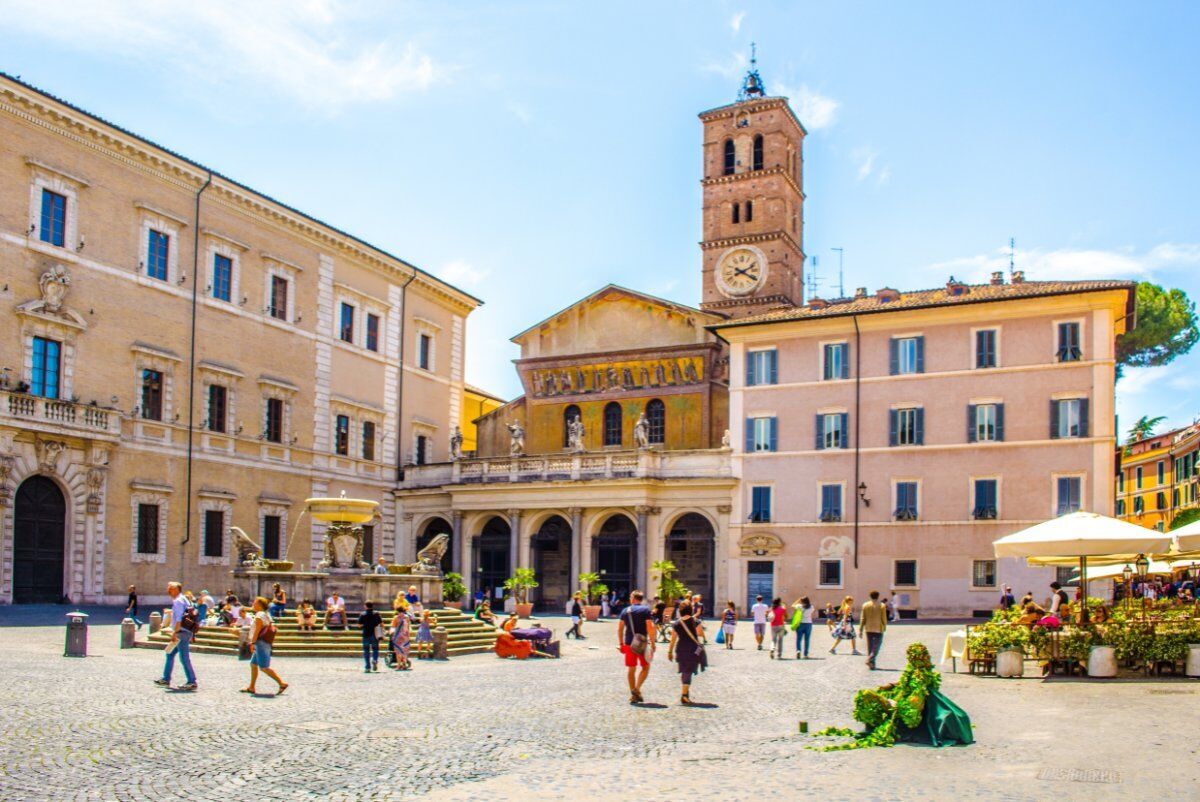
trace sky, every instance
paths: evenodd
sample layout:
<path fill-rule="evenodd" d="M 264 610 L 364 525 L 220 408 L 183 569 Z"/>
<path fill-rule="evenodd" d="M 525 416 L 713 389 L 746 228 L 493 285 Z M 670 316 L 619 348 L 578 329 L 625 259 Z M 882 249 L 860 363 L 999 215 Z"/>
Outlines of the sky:
<path fill-rule="evenodd" d="M 1016 239 L 1015 263 L 1031 279 L 1128 278 L 1175 286 L 1200 299 L 1200 217 L 1195 190 L 1200 184 L 1200 3 L 727 2 L 408 2 L 95 0 L 85 4 L 0 0 L 0 69 L 372 242 L 484 299 L 468 323 L 467 380 L 507 398 L 520 393 L 510 336 L 609 282 L 695 305 L 700 297 L 700 111 L 733 102 L 754 41 L 768 92 L 788 96 L 805 126 L 805 247 L 817 263 L 818 294 L 835 294 L 839 248 L 844 249 L 844 286 L 926 288 L 1007 268 L 1009 239 Z M 1142 415 L 1160 415 L 1181 426 L 1200 415 L 1200 348 L 1168 366 L 1127 371 L 1117 388 L 1121 430 Z"/>

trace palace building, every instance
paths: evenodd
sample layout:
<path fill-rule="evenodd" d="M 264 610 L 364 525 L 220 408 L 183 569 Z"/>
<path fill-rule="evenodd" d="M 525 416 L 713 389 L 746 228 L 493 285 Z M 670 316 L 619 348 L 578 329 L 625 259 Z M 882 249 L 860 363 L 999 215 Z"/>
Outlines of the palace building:
<path fill-rule="evenodd" d="M 447 460 L 449 438 L 462 413 L 465 320 L 479 301 L 400 258 L 15 79 L 0 75 L 0 303 L 4 309 L 0 351 L 0 602 L 124 602 L 127 585 L 136 583 L 148 599 L 162 595 L 168 579 L 222 592 L 236 556 L 230 527 L 237 526 L 260 544 L 267 556 L 310 567 L 320 559 L 323 527 L 299 519 L 305 497 L 340 494 L 382 501 L 382 517 L 369 527 L 368 555 L 394 558 L 393 489 L 404 464 Z"/>

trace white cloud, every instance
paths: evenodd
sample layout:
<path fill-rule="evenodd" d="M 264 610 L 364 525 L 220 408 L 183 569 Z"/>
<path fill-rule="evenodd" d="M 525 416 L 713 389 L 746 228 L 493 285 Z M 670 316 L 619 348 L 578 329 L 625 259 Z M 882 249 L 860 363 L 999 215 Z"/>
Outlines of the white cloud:
<path fill-rule="evenodd" d="M 741 79 L 748 68 L 748 59 L 743 53 L 733 52 L 723 61 L 710 61 L 702 66 L 702 71 L 715 73 L 730 79 Z"/>
<path fill-rule="evenodd" d="M 308 106 L 334 111 L 349 105 L 381 101 L 428 87 L 439 76 L 432 59 L 411 42 L 399 42 L 383 35 L 355 36 L 352 28 L 360 9 L 341 0 L 261 0 L 251 3 L 234 0 L 207 0 L 195 3 L 164 3 L 157 0 L 96 0 L 87 3 L 49 4 L 36 0 L 6 0 L 5 26 L 65 47 L 101 53 L 115 53 L 162 70 L 184 70 L 218 84 L 254 86 Z"/>
<path fill-rule="evenodd" d="M 874 169 L 875 161 L 879 153 L 868 148 L 857 148 L 851 154 L 852 158 L 859 163 L 857 175 L 857 180 L 861 182 L 870 176 Z"/>
<path fill-rule="evenodd" d="M 770 94 L 789 98 L 793 109 L 809 132 L 830 127 L 835 121 L 839 105 L 838 101 L 810 88 L 804 84 L 794 87 L 778 82 L 770 82 Z"/>
<path fill-rule="evenodd" d="M 876 182 L 876 185 L 880 187 L 885 186 L 890 181 L 891 173 L 890 168 L 885 166 L 879 171 Z"/>
<path fill-rule="evenodd" d="M 746 15 L 746 11 L 739 11 L 732 15 L 730 22 L 730 27 L 735 34 L 739 32 L 743 21 Z"/>
<path fill-rule="evenodd" d="M 1139 279 L 1152 278 L 1157 272 L 1200 266 L 1200 244 L 1182 243 L 1162 243 L 1141 254 L 1132 249 L 1109 250 L 1091 249 L 1018 249 L 1016 253 L 1016 268 L 1024 271 L 1030 280 L 1061 279 L 1065 280 L 1114 278 Z M 930 265 L 926 272 L 944 278 L 948 273 L 969 281 L 984 281 L 992 271 L 1008 271 L 1009 251 L 1003 246 L 991 252 L 948 260 Z"/>
<path fill-rule="evenodd" d="M 464 260 L 459 259 L 448 262 L 435 272 L 441 278 L 449 283 L 465 287 L 477 286 L 490 275 L 490 271 L 486 269 L 479 269 Z"/>

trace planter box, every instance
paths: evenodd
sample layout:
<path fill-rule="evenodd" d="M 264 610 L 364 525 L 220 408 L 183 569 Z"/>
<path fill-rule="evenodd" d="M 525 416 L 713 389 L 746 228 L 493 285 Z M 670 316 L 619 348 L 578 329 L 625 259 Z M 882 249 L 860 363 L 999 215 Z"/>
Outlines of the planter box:
<path fill-rule="evenodd" d="M 995 664 L 997 676 L 1011 678 L 1022 677 L 1024 672 L 1024 652 L 1017 648 L 1008 648 L 997 651 Z"/>
<path fill-rule="evenodd" d="M 1092 677 L 1115 677 L 1117 673 L 1117 662 L 1115 656 L 1115 649 L 1110 646 L 1091 646 L 1087 667 L 1087 676 Z"/>
<path fill-rule="evenodd" d="M 463 608 L 463 601 L 459 600 L 455 601 L 443 600 L 443 605 L 444 607 L 456 609 L 461 611 Z"/>
<path fill-rule="evenodd" d="M 515 603 L 515 609 L 519 618 L 527 619 L 531 616 L 533 609 L 533 603 Z"/>
<path fill-rule="evenodd" d="M 595 622 L 599 620 L 599 615 L 602 608 L 598 605 L 582 605 L 585 620 L 589 622 Z"/>

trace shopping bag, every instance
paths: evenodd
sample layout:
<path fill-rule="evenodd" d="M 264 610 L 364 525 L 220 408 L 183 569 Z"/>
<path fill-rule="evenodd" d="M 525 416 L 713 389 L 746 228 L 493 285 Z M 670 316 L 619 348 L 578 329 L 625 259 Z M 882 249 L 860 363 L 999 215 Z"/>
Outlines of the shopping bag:
<path fill-rule="evenodd" d="M 715 641 L 718 644 L 725 644 L 725 634 L 723 626 L 718 629 Z"/>

